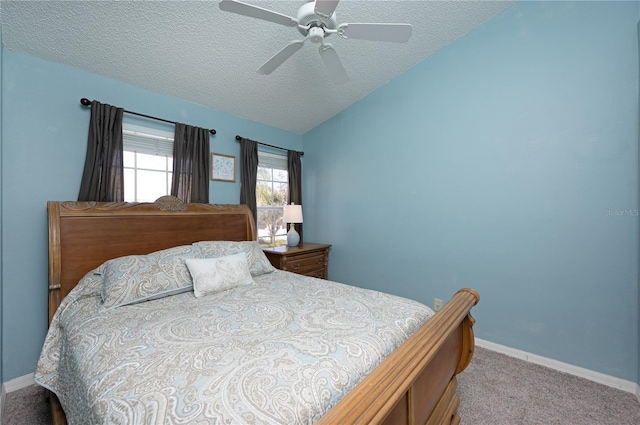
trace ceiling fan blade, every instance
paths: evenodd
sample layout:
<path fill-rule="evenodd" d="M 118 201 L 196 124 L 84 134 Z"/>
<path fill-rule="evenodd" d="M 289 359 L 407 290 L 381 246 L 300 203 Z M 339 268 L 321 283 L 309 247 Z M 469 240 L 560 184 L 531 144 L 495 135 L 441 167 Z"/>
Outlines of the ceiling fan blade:
<path fill-rule="evenodd" d="M 322 44 L 319 49 L 320 55 L 326 67 L 331 80 L 336 84 L 341 84 L 346 83 L 349 79 L 347 74 L 336 52 L 333 48 L 331 44 Z"/>
<path fill-rule="evenodd" d="M 379 41 L 384 41 L 402 43 L 406 43 L 412 35 L 412 26 L 408 24 L 378 23 L 345 23 L 338 26 L 338 33 L 341 37 L 346 38 Z"/>
<path fill-rule="evenodd" d="M 221 10 L 247 16 L 291 27 L 295 26 L 299 23 L 293 18 L 273 11 L 235 0 L 220 0 L 219 7 Z"/>
<path fill-rule="evenodd" d="M 304 45 L 304 41 L 294 41 L 288 45 L 280 51 L 260 67 L 257 71 L 259 74 L 266 75 L 270 74 L 295 53 Z"/>
<path fill-rule="evenodd" d="M 315 13 L 321 16 L 326 18 L 330 18 L 336 10 L 339 0 L 316 0 L 314 8 Z"/>

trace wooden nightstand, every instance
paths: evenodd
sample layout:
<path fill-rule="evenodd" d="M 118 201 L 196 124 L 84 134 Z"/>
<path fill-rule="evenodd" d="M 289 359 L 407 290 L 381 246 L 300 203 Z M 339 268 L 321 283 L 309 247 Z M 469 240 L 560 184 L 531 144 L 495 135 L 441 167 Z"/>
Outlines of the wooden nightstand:
<path fill-rule="evenodd" d="M 282 246 L 262 249 L 274 267 L 282 270 L 313 277 L 328 279 L 328 256 L 331 245 L 326 244 L 306 243 L 300 243 L 297 247 Z"/>

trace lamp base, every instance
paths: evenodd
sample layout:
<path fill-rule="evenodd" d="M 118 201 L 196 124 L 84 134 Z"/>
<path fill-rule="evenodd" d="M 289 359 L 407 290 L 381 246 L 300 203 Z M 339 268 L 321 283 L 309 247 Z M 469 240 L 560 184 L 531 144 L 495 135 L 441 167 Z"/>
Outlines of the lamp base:
<path fill-rule="evenodd" d="M 293 247 L 297 246 L 298 245 L 300 241 L 300 237 L 298 233 L 295 229 L 293 224 L 292 224 L 288 233 L 287 234 L 287 245 Z"/>

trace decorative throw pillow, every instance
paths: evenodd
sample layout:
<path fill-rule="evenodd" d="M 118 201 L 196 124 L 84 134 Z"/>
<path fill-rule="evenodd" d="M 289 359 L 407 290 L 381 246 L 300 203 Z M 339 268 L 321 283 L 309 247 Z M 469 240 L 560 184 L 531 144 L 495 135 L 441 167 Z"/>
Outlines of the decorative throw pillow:
<path fill-rule="evenodd" d="M 202 259 L 186 259 L 186 264 L 192 276 L 193 280 L 194 295 L 197 297 L 202 297 L 233 288 L 233 287 L 252 284 L 253 280 L 250 273 L 247 261 L 246 253 L 242 252 L 237 254 L 222 257 Z"/>
<path fill-rule="evenodd" d="M 203 258 L 216 258 L 236 254 L 242 252 L 246 253 L 250 274 L 254 277 L 273 272 L 276 270 L 272 265 L 268 259 L 257 241 L 244 241 L 240 242 L 228 241 L 205 241 L 192 244 L 199 249 Z"/>
<path fill-rule="evenodd" d="M 190 273 L 185 263 L 185 258 L 200 258 L 200 251 L 189 245 L 185 245 L 159 251 L 145 255 L 134 255 L 121 257 L 107 261 L 97 269 L 103 274 L 102 293 L 103 306 L 109 308 L 137 303 L 167 296 L 191 290 L 193 285 Z"/>

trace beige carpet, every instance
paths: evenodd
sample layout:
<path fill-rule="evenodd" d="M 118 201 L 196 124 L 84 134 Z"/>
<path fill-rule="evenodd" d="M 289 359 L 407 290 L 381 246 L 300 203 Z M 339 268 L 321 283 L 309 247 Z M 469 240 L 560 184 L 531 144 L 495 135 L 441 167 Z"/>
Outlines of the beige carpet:
<path fill-rule="evenodd" d="M 464 425 L 640 425 L 640 404 L 635 395 L 584 379 L 533 364 L 485 349 L 477 348 L 473 359 L 467 370 L 459 376 L 459 393 L 461 400 L 459 411 Z"/>
<path fill-rule="evenodd" d="M 640 425 L 640 404 L 634 395 L 580 378 L 519 360 L 484 349 L 478 348 L 471 364 L 459 377 L 459 393 L 462 400 L 459 410 L 463 425 Z M 51 420 L 44 390 L 35 385 L 8 394 L 3 417 L 3 425 L 49 425 Z"/>
<path fill-rule="evenodd" d="M 44 389 L 37 385 L 33 385 L 14 392 L 8 393 L 6 398 L 2 420 L 2 425 L 51 425 L 51 420 L 50 407 Z"/>

